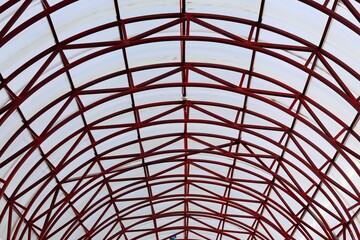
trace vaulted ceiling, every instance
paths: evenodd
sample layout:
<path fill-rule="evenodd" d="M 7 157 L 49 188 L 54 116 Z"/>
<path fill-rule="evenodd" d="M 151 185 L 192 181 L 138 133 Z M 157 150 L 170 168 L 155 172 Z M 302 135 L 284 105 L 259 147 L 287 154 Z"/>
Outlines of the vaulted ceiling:
<path fill-rule="evenodd" d="M 213 240 L 360 239 L 360 227 L 360 2 L 355 0 L 123 0 L 8 0 L 0 3 L 0 240 L 28 239 L 116 239 L 127 240 L 142 239 Z"/>

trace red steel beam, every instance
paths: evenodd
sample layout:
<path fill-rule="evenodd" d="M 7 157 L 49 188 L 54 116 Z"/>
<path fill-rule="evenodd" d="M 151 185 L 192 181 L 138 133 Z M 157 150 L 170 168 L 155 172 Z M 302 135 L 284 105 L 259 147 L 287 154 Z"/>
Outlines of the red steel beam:
<path fill-rule="evenodd" d="M 68 99 L 60 111 L 39 136 L 35 136 L 34 140 L 0 163 L 4 166 L 23 154 L 8 178 L 3 181 L 0 196 L 4 196 L 5 191 L 14 176 L 31 154 L 50 136 L 71 120 L 79 116 L 84 116 L 85 112 L 111 100 L 121 97 L 154 89 L 181 88 L 186 98 L 186 88 L 203 88 L 231 92 L 257 99 L 278 109 L 307 125 L 336 149 L 336 156 L 332 158 L 308 139 L 305 133 L 300 133 L 266 116 L 235 106 L 218 103 L 185 101 L 153 103 L 142 106 L 135 106 L 133 99 L 133 107 L 104 117 L 91 123 L 84 122 L 84 127 L 75 130 L 43 156 L 44 159 L 77 134 L 87 132 L 91 140 L 91 130 L 100 129 L 110 129 L 120 127 L 115 125 L 101 127 L 97 125 L 114 116 L 120 116 L 127 112 L 134 112 L 137 121 L 133 124 L 121 126 L 126 130 L 121 130 L 91 143 L 71 158 L 67 158 L 85 135 L 81 135 L 62 159 L 57 167 L 21 192 L 20 189 L 29 177 L 43 161 L 41 158 L 14 190 L 8 201 L 8 222 L 14 221 L 13 210 L 20 218 L 12 237 L 8 228 L 8 238 L 30 236 L 30 229 L 39 226 L 32 225 L 36 215 L 45 201 L 44 199 L 30 219 L 25 217 L 50 181 L 56 178 L 56 174 L 82 154 L 90 149 L 96 151 L 98 145 L 126 132 L 137 131 L 138 140 L 113 147 L 95 157 L 97 162 L 101 167 L 101 162 L 115 157 L 105 155 L 123 147 L 138 143 L 142 149 L 142 142 L 172 136 L 176 138 L 147 152 L 143 151 L 138 155 L 124 155 L 129 163 L 141 159 L 146 173 L 149 165 L 164 162 L 165 158 L 149 163 L 145 163 L 145 158 L 166 153 L 176 153 L 176 161 L 184 157 L 184 174 L 172 177 L 183 177 L 183 186 L 195 185 L 200 181 L 192 179 L 189 169 L 191 165 L 196 166 L 226 182 L 222 183 L 208 180 L 202 182 L 235 189 L 240 184 L 234 179 L 223 179 L 215 171 L 202 167 L 201 163 L 231 166 L 224 163 L 195 158 L 197 153 L 204 153 L 224 156 L 251 164 L 271 174 L 278 183 L 270 183 L 269 179 L 263 178 L 270 188 L 282 190 L 301 202 L 296 193 L 307 201 L 306 213 L 312 207 L 325 235 L 314 228 L 274 201 L 269 195 L 259 193 L 255 196 L 263 196 L 261 201 L 268 206 L 273 205 L 283 209 L 282 216 L 293 220 L 293 227 L 301 223 L 324 238 L 334 238 L 332 230 L 319 211 L 325 211 L 340 222 L 348 222 L 354 229 L 346 229 L 353 238 L 360 234 L 354 222 L 354 216 L 336 193 L 330 183 L 355 200 L 359 200 L 359 191 L 334 160 L 339 154 L 360 174 L 358 169 L 346 152 L 358 156 L 355 152 L 345 146 L 345 140 L 350 134 L 360 141 L 359 134 L 352 130 L 356 124 L 356 117 L 350 126 L 314 100 L 287 86 L 279 80 L 270 78 L 252 71 L 214 64 L 200 63 L 187 63 L 186 58 L 185 44 L 189 41 L 214 42 L 231 45 L 263 53 L 286 62 L 324 83 L 341 97 L 359 113 L 359 103 L 327 61 L 329 59 L 358 79 L 360 79 L 359 73 L 322 48 L 280 29 L 257 22 L 232 17 L 208 14 L 182 12 L 173 14 L 163 14 L 122 19 L 117 15 L 118 20 L 77 34 L 39 53 L 1 81 L 1 88 L 5 88 L 9 94 L 13 95 L 8 84 L 24 70 L 40 59 L 50 54 L 47 60 L 19 95 L 12 98 L 11 102 L 0 110 L 3 114 L 0 123 L 4 123 L 7 119 L 23 102 L 53 79 L 83 63 L 104 54 L 121 49 L 125 54 L 126 63 L 126 47 L 143 44 L 167 41 L 179 41 L 182 45 L 182 63 L 166 63 L 139 67 L 132 69 L 128 65 L 125 70 L 98 78 L 58 98 L 37 113 L 19 128 L 0 151 L 0 155 L 4 154 L 23 131 L 31 131 L 30 124 L 58 102 Z M 291 181 L 287 180 L 260 164 L 260 157 L 280 157 L 256 144 L 221 135 L 192 133 L 187 131 L 187 124 L 204 124 L 220 126 L 246 132 L 258 137 L 289 153 L 314 172 L 321 182 L 311 179 L 313 186 L 327 198 L 336 211 L 336 215 L 316 201 L 307 198 L 296 179 L 289 174 Z M 112 190 L 108 184 L 109 179 L 97 181 L 106 174 L 111 174 L 110 180 L 123 172 L 116 169 L 120 164 L 90 176 L 83 176 L 77 179 L 70 176 L 86 166 L 90 171 L 92 158 L 77 168 L 65 179 L 77 182 L 76 187 L 63 199 L 56 202 L 58 192 L 63 190 L 60 182 L 47 196 L 53 196 L 52 206 L 47 212 L 47 222 L 41 236 L 44 237 L 50 229 L 55 228 L 57 221 L 67 209 L 73 209 L 77 216 L 71 221 L 62 225 L 49 235 L 50 237 L 62 229 L 67 229 L 63 239 L 70 237 L 77 227 L 87 228 L 82 224 L 83 213 L 78 212 L 70 201 L 77 201 L 86 193 L 96 188 L 100 184 L 108 186 L 108 194 L 102 199 L 111 199 L 105 204 L 113 204 L 112 196 L 121 197 L 120 189 Z M 271 31 L 297 41 L 304 46 L 251 42 L 205 22 L 209 19 L 236 22 Z M 71 44 L 77 39 L 108 28 L 119 26 L 125 29 L 127 24 L 154 19 L 170 19 L 170 22 L 128 39 L 124 38 L 118 41 L 81 44 Z M 218 231 L 219 236 L 226 235 L 224 228 L 216 230 L 197 218 L 198 213 L 189 211 L 187 205 L 190 202 L 184 201 L 184 212 L 188 215 L 183 218 L 184 226 L 180 229 L 173 227 L 157 227 L 157 218 L 166 215 L 156 215 L 152 201 L 159 200 L 162 196 L 153 196 L 150 192 L 152 187 L 162 183 L 152 181 L 165 178 L 159 173 L 151 178 L 147 173 L 145 179 L 136 181 L 127 188 L 145 182 L 151 199 L 149 206 L 153 209 L 152 214 L 134 224 L 133 228 L 146 221 L 153 221 L 155 229 L 137 237 L 155 233 L 158 239 L 158 232 L 168 230 L 184 230 L 185 238 L 190 230 L 188 218 L 195 219 L 205 225 L 197 230 Z M 250 77 L 257 76 L 290 91 L 291 93 L 244 88 L 240 88 L 199 68 L 208 67 L 238 71 Z M 49 65 L 55 56 L 67 49 L 106 46 L 107 48 L 91 54 L 71 63 L 66 63 L 64 67 L 33 87 L 40 75 Z M 0 42 L 0 46 L 3 46 L 32 24 L 56 11 L 69 5 L 74 1 L 63 1 L 53 6 L 47 6 L 45 10 L 26 21 L 11 31 L 11 27 L 26 8 L 25 3 L 5 26 L 0 33 L 3 37 Z M 307 52 L 313 52 L 324 64 L 341 88 L 339 88 L 313 70 L 272 50 L 278 49 Z M 213 105 L 260 117 L 276 125 L 277 127 L 237 124 L 201 107 L 203 105 Z M 349 183 L 354 194 L 324 173 L 315 166 L 307 152 L 296 139 L 295 136 L 305 142 L 327 159 L 330 166 L 335 168 Z M 73 99 L 80 101 L 80 95 L 85 95 L 114 92 L 114 94 L 89 105 L 80 107 L 77 113 L 72 114 L 56 125 L 54 124 Z M 281 96 L 300 101 L 307 109 L 320 127 L 315 126 L 296 112 L 268 99 L 265 95 Z M 184 126 L 184 131 L 143 138 L 140 134 L 140 128 L 181 122 Z M 163 67 L 178 67 L 165 74 L 156 77 L 137 86 L 131 83 L 132 72 Z M 128 74 L 130 88 L 87 90 L 87 87 L 118 75 Z M 257 129 L 280 131 L 295 143 L 305 158 L 299 156 L 284 145 L 258 133 Z M 321 11 L 349 28 L 356 33 L 360 33 L 357 26 L 327 7 L 312 1 L 300 0 L 304 3 Z M 308 106 L 308 102 L 333 119 L 343 128 L 342 132 L 333 137 L 313 110 Z M 196 36 L 191 36 L 189 30 L 191 23 L 196 23 L 232 39 Z M 174 104 L 174 108 L 163 112 L 147 120 L 140 120 L 139 110 L 163 105 Z M 245 155 L 225 151 L 223 147 L 228 147 L 239 143 L 248 148 L 252 146 L 270 154 L 264 155 L 252 153 Z M 218 84 L 193 83 L 186 80 L 189 69 L 211 79 L 215 80 Z M 183 27 L 179 36 L 148 37 L 153 34 L 178 24 Z M 26 207 L 15 201 L 38 184 L 43 184 Z M 181 71 L 183 75 L 182 83 L 156 84 L 157 81 Z M 213 121 L 188 118 L 192 108 L 218 119 Z M 229 140 L 228 144 L 216 146 L 201 139 L 200 136 L 221 138 Z M 184 109 L 184 119 L 156 120 L 182 108 Z M 292 238 L 284 229 L 267 219 L 260 219 L 259 224 L 267 223 L 286 238 Z M 289 160 L 282 158 L 279 164 L 286 171 L 285 163 L 309 178 L 311 177 Z M 167 151 L 160 150 L 172 143 L 184 140 L 184 148 Z M 186 142 L 190 139 L 202 144 L 205 149 L 191 149 Z M 343 2 L 354 16 L 358 18 L 358 13 L 349 1 Z M 99 208 L 101 201 L 89 206 L 96 196 L 90 199 L 86 211 Z M 119 238 L 126 228 L 110 236 L 112 230 L 108 232 L 108 238 Z M 248 227 L 254 231 L 258 238 L 267 239 L 256 228 Z M 239 170 L 257 175 L 250 170 L 232 166 L 233 170 Z M 307 236 L 312 236 L 305 227 L 297 229 Z M 344 141 L 338 142 L 337 137 L 346 130 Z M 218 215 L 218 219 L 226 221 L 234 219 Z M 246 157 L 255 157 L 259 164 L 249 161 Z M 89 183 L 96 183 L 87 188 L 84 184 L 86 178 Z M 20 233 L 21 223 L 28 224 L 26 228 Z M 106 221 L 122 221 L 113 216 Z M 7 208 L 0 214 L 0 220 L 4 218 Z M 190 197 L 189 190 L 184 190 L 184 196 Z M 329 189 L 330 193 L 321 188 L 323 184 Z M 223 204 L 233 204 L 229 198 Z M 87 238 L 93 233 L 88 229 Z M 202 189 L 216 195 L 212 190 Z M 133 166 L 124 171 L 139 167 Z M 19 211 L 18 207 L 23 208 L 23 212 Z M 136 188 L 144 188 L 142 184 Z M 135 190 L 130 188 L 127 193 Z M 333 201 L 330 194 L 335 196 Z"/>

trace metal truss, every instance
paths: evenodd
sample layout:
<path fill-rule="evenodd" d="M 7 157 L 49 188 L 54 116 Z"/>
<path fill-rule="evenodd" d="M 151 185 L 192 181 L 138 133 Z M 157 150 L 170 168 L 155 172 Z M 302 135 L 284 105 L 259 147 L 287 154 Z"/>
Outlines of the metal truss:
<path fill-rule="evenodd" d="M 324 46 L 333 21 L 360 35 L 360 26 L 341 15 L 335 8 L 343 7 L 359 21 L 358 3 L 349 0 L 321 1 L 302 0 L 298 2 L 327 16 L 320 43 L 314 43 L 295 34 L 263 22 L 264 12 L 271 1 L 261 0 L 257 20 L 225 15 L 187 11 L 186 1 L 180 1 L 178 12 L 145 15 L 122 19 L 119 1 L 113 1 L 116 20 L 80 31 L 65 39 L 59 38 L 59 31 L 53 22 L 53 14 L 71 8 L 77 1 L 67 0 L 51 5 L 45 0 L 38 2 L 44 10 L 15 25 L 34 1 L 8 1 L 0 7 L 0 13 L 17 8 L 0 30 L 0 47 L 5 47 L 28 29 L 45 19 L 55 43 L 39 52 L 34 52 L 29 59 L 8 74 L 1 73 L 1 92 L 9 98 L 0 107 L 0 124 L 2 128 L 0 155 L 0 224 L 5 240 L 26 239 L 167 239 L 175 235 L 177 240 L 206 239 L 273 239 L 360 239 L 359 133 L 360 100 L 344 75 L 354 80 L 355 89 L 360 90 L 360 73 Z M 250 53 L 247 67 L 218 62 L 192 60 L 189 46 L 194 43 L 215 44 Z M 135 65 L 132 59 L 131 49 L 158 44 L 166 47 L 169 42 L 178 44 L 178 60 Z M 123 57 L 112 61 L 122 64 L 122 69 L 98 74 L 95 78 L 80 81 L 74 72 L 84 64 L 113 53 Z M 287 68 L 301 72 L 304 77 L 299 88 L 289 82 L 293 79 L 280 79 L 264 73 L 258 63 L 259 55 L 281 62 Z M 338 101 L 351 110 L 349 120 L 333 111 L 326 103 L 332 101 L 327 98 L 322 102 L 308 92 L 317 85 L 332 92 Z M 60 78 L 66 91 L 48 101 L 38 96 L 41 91 L 57 91 L 49 86 Z M 119 35 L 112 40 L 85 41 L 89 37 L 115 28 Z M 129 29 L 132 25 L 157 21 L 161 23 L 129 37 Z M 249 29 L 247 36 L 241 36 L 215 23 L 232 24 Z M 285 43 L 265 41 L 261 38 L 264 31 L 289 41 Z M 167 100 L 161 95 L 175 92 L 178 96 Z M 40 106 L 29 114 L 26 108 L 29 104 Z M 211 34 L 200 34 L 192 29 L 201 27 Z M 272 87 L 258 87 L 256 80 Z M 212 97 L 215 92 L 221 94 L 224 99 Z M 224 101 L 232 97 L 241 101 Z M 77 51 L 76 57 L 70 55 L 70 51 Z"/>

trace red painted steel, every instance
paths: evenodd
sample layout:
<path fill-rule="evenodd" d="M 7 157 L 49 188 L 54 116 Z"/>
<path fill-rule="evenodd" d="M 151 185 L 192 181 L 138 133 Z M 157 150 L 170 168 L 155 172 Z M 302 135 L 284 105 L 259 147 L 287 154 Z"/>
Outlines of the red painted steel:
<path fill-rule="evenodd" d="M 6 239 L 96 239 L 103 235 L 103 239 L 167 239 L 175 233 L 185 240 L 193 238 L 212 239 L 296 239 L 296 233 L 307 239 L 359 239 L 360 189 L 341 165 L 345 163 L 359 176 L 359 151 L 346 144 L 350 138 L 360 141 L 360 133 L 355 129 L 360 119 L 360 102 L 337 71 L 339 67 L 360 82 L 360 73 L 323 48 L 332 21 L 336 21 L 359 35 L 360 28 L 334 10 L 341 2 L 358 21 L 360 15 L 351 0 L 337 1 L 329 8 L 327 0 L 323 5 L 315 1 L 298 0 L 302 3 L 327 15 L 328 19 L 319 45 L 286 31 L 262 22 L 264 12 L 269 1 L 261 0 L 257 21 L 216 14 L 186 12 L 186 0 L 179 0 L 179 12 L 122 18 L 118 1 L 114 1 L 116 20 L 75 34 L 64 40 L 59 40 L 52 18 L 53 12 L 72 7 L 74 0 L 64 0 L 52 6 L 42 0 L 43 11 L 12 28 L 32 1 L 23 2 L 0 31 L 0 47 L 5 46 L 32 25 L 46 19 L 54 39 L 54 45 L 36 54 L 6 77 L 2 73 L 0 89 L 6 93 L 10 100 L 0 107 L 0 126 L 17 114 L 23 124 L 12 131 L 0 149 L 0 167 L 9 170 L 0 181 L 0 199 L 3 203 L 0 212 L 0 225 L 5 223 Z M 249 68 L 234 67 L 225 64 L 191 61 L 188 45 L 195 42 L 215 43 L 251 51 Z M 129 62 L 129 48 L 151 44 L 179 42 L 180 59 L 176 62 L 153 63 L 134 67 Z M 125 69 L 104 74 L 77 87 L 71 72 L 82 64 L 115 51 L 121 51 Z M 306 74 L 306 83 L 302 89 L 296 89 L 283 80 L 268 76 L 256 68 L 257 54 L 262 54 L 282 62 Z M 306 93 L 314 79 L 335 93 L 355 113 L 350 124 Z M 71 90 L 46 104 L 31 116 L 24 116 L 23 104 L 51 82 L 64 75 Z M 197 90 L 216 91 L 243 97 L 243 102 L 224 103 L 213 100 L 192 99 L 190 93 Z M 179 92 L 179 100 L 158 101 L 154 98 L 145 104 L 137 104 L 136 97 L 156 90 Z M 117 28 L 120 38 L 112 41 L 77 43 L 79 39 L 110 28 Z M 128 25 L 167 18 L 167 22 L 131 37 L 126 36 Z M 12 91 L 12 82 L 41 59 L 45 60 L 19 92 Z M 250 28 L 249 36 L 241 37 L 213 24 L 212 20 L 242 24 Z M 129 105 L 93 119 L 87 117 L 90 111 L 101 111 L 104 104 L 129 98 Z M 250 101 L 256 101 L 287 116 L 291 121 L 288 125 L 276 116 L 251 107 Z M 286 44 L 261 41 L 261 32 L 265 30 L 291 40 L 298 44 Z M 117 77 L 126 77 L 128 87 L 95 88 L 100 84 Z M 100 47 L 96 51 L 72 61 L 67 56 L 66 51 Z M 38 133 L 35 128 L 36 122 L 57 105 L 62 105 Z M 223 76 L 216 76 L 211 72 L 218 69 L 242 75 L 236 85 Z M 165 71 L 138 84 L 134 81 L 137 73 L 160 70 Z M 44 146 L 54 136 L 78 119 L 81 124 L 75 125 L 48 148 Z M 195 24 L 217 33 L 216 37 L 196 35 L 192 30 Z M 39 81 L 56 57 L 60 57 L 61 68 Z M 308 53 L 305 64 L 278 51 Z M 272 84 L 276 89 L 260 89 L 251 87 L 256 78 Z M 28 132 L 32 140 L 13 150 L 13 143 L 22 138 Z M 155 35 L 170 27 L 178 27 L 179 35 Z M 325 115 L 341 130 L 335 134 L 323 120 Z M 334 80 L 330 80 L 315 69 L 319 62 Z M 0 6 L 1 13 L 16 5 L 16 1 L 10 1 Z M 207 83 L 191 79 L 193 72 L 212 81 Z M 310 138 L 314 136 L 329 146 L 331 152 Z M 161 108 L 151 116 L 144 119 L 143 112 Z M 130 113 L 132 121 L 108 123 L 115 119 L 125 119 Z M 162 130 L 146 137 L 145 130 L 158 128 Z M 290 100 L 289 106 L 272 99 L 272 97 Z M 197 131 L 194 126 L 207 126 L 210 132 Z M 227 118 L 222 111 L 233 111 L 235 118 Z M 177 82 L 165 82 L 166 78 L 180 76 Z M 98 100 L 85 104 L 85 98 L 91 96 Z M 136 136 L 117 143 L 126 134 Z M 257 118 L 259 123 L 249 123 L 246 118 Z M 335 171 L 346 183 L 332 177 Z M 77 111 L 67 112 L 73 102 Z M 196 111 L 208 118 L 193 117 Z M 95 134 L 100 131 L 109 133 L 99 137 Z M 61 157 L 55 161 L 54 157 L 61 150 Z M 303 178 L 308 181 L 309 187 L 302 183 Z M 219 108 L 214 113 L 209 107 Z M 111 144 L 105 149 L 101 148 L 107 143 Z M 224 175 L 220 169 L 227 169 Z"/>

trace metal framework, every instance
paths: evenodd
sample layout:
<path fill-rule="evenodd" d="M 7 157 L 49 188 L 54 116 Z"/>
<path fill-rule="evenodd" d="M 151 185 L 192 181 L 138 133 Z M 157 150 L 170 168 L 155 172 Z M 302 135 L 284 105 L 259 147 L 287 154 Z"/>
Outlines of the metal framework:
<path fill-rule="evenodd" d="M 115 0 L 92 1 L 9 0 L 2 3 L 0 13 L 0 234 L 2 240 L 29 239 L 149 239 L 206 240 L 351 239 L 360 239 L 360 57 L 360 2 L 350 0 L 297 0 L 155 1 Z"/>

